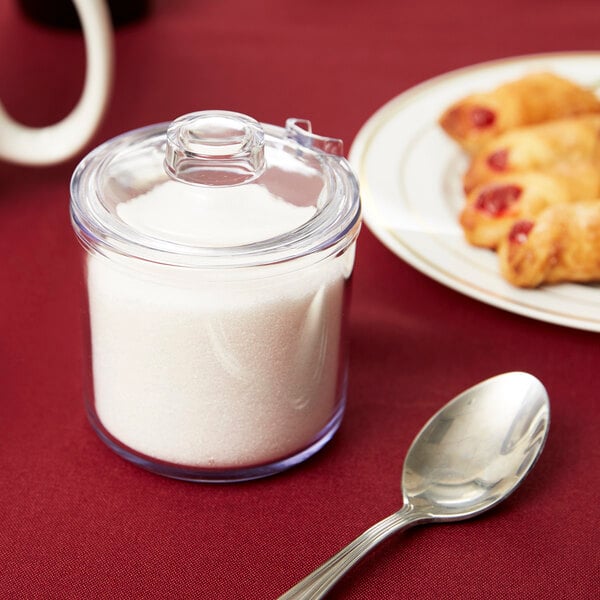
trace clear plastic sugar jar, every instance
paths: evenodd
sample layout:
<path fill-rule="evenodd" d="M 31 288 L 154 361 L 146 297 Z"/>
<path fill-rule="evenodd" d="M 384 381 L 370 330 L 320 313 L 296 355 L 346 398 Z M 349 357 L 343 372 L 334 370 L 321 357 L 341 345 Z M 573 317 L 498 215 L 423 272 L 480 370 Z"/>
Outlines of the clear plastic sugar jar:
<path fill-rule="evenodd" d="M 319 450 L 335 433 L 343 415 L 346 394 L 347 346 L 346 324 L 356 239 L 361 225 L 358 183 L 343 155 L 341 141 L 312 134 L 309 122 L 289 118 L 285 128 L 262 124 L 237 112 L 205 111 L 124 134 L 93 150 L 76 169 L 71 182 L 71 219 L 81 245 L 86 295 L 86 344 L 88 363 L 85 396 L 88 417 L 100 438 L 121 456 L 159 474 L 194 481 L 237 481 L 265 476 L 297 464 Z"/>

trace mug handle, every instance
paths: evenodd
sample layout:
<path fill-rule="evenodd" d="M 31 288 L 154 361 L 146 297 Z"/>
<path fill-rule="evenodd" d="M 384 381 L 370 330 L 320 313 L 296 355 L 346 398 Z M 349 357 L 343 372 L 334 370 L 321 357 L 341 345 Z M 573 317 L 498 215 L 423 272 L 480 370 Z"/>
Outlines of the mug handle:
<path fill-rule="evenodd" d="M 27 165 L 45 165 L 61 162 L 78 153 L 94 134 L 107 105 L 112 78 L 113 66 L 113 37 L 109 10 L 104 0 L 73 0 L 79 16 L 85 40 L 86 62 L 86 74 L 82 93 L 77 105 L 61 122 L 45 127 L 37 128 L 21 125 L 11 118 L 0 103 L 0 159 Z"/>

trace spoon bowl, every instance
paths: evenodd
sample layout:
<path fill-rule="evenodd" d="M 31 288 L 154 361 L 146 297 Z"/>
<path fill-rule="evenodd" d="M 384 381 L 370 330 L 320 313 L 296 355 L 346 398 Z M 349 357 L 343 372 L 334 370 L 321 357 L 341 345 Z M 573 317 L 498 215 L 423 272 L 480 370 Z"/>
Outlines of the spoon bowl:
<path fill-rule="evenodd" d="M 403 505 L 400 510 L 373 526 L 281 597 L 280 600 L 318 599 L 323 597 L 341 576 L 382 540 L 403 528 L 428 522 L 457 521 L 475 516 L 493 507 L 510 495 L 521 483 L 534 465 L 542 450 L 549 430 L 550 412 L 548 395 L 542 383 L 532 375 L 522 372 L 509 372 L 490 378 L 468 389 L 449 402 L 428 421 L 410 446 L 404 464 L 402 480 Z"/>
<path fill-rule="evenodd" d="M 404 501 L 438 519 L 455 520 L 472 517 L 490 508 L 504 499 L 515 490 L 536 462 L 546 438 L 549 424 L 549 401 L 545 388 L 538 379 L 526 373 L 514 372 L 497 376 L 482 382 L 465 391 L 447 404 L 428 421 L 410 447 L 404 465 L 402 483 Z"/>

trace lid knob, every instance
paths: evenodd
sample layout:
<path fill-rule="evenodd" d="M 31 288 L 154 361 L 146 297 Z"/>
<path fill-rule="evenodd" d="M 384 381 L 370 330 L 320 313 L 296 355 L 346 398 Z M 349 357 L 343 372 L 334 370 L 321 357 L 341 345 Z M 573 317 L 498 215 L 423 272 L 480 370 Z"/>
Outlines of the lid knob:
<path fill-rule="evenodd" d="M 187 183 L 204 186 L 234 186 L 250 182 L 259 176 L 265 169 L 264 148 L 264 130 L 257 121 L 243 114 L 225 111 L 201 111 L 182 116 L 173 121 L 168 128 L 165 158 L 165 169 L 172 178 Z"/>

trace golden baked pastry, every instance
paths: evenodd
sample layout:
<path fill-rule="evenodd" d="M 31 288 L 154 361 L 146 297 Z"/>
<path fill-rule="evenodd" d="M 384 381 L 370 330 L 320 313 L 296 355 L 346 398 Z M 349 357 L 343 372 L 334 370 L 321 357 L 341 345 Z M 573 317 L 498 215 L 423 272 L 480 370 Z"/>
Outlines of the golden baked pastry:
<path fill-rule="evenodd" d="M 581 114 L 600 112 L 600 101 L 593 92 L 552 73 L 533 73 L 511 82 L 504 84 L 489 92 L 472 94 L 450 106 L 442 115 L 439 122 L 443 129 L 467 151 L 473 153 L 495 136 L 514 128 Z"/>
<path fill-rule="evenodd" d="M 460 223 L 467 241 L 472 245 L 494 249 L 510 229 L 515 220 L 536 216 L 550 205 L 571 201 L 575 199 L 570 190 L 568 183 L 561 178 L 535 172 L 530 172 L 497 179 L 478 186 L 472 190 L 460 215 Z M 593 192 L 590 197 L 596 196 L 596 188 Z"/>
<path fill-rule="evenodd" d="M 501 273 L 512 284 L 522 287 L 533 288 L 545 283 L 571 282 L 588 282 L 600 279 L 600 199 L 567 204 L 560 204 L 548 208 L 535 218 L 517 221 L 499 245 L 498 252 Z"/>
<path fill-rule="evenodd" d="M 459 218 L 466 238 L 471 244 L 497 250 L 501 273 L 508 282 L 521 287 L 536 287 L 543 284 L 567 281 L 586 282 L 600 280 L 600 101 L 594 93 L 556 75 L 548 73 L 535 73 L 500 86 L 490 92 L 471 95 L 449 107 L 440 118 L 440 126 L 471 155 L 471 163 L 463 178 L 466 202 Z"/>
<path fill-rule="evenodd" d="M 577 171 L 582 163 L 585 167 L 591 163 L 596 171 L 600 170 L 600 114 L 591 114 L 552 121 L 541 124 L 519 128 L 506 132 L 491 140 L 478 152 L 473 156 L 470 165 L 463 178 L 464 189 L 467 193 L 480 184 L 503 175 L 532 170 L 543 170 L 569 176 L 572 171 Z M 575 178 L 583 175 L 575 173 Z"/>

